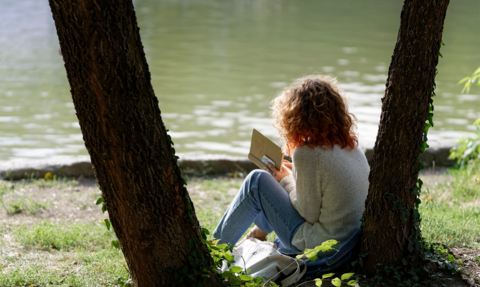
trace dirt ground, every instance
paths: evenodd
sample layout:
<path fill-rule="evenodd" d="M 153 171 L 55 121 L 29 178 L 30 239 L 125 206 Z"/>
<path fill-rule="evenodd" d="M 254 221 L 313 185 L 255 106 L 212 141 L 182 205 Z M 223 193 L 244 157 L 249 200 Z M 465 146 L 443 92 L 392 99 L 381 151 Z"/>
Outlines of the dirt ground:
<path fill-rule="evenodd" d="M 25 185 L 18 183 L 7 182 L 0 183 L 8 186 L 11 191 L 4 194 L 4 204 L 8 204 L 21 199 L 31 204 L 18 209 L 14 214 L 7 214 L 5 208 L 0 208 L 0 226 L 7 235 L 11 226 L 28 225 L 46 220 L 53 222 L 92 222 L 101 220 L 108 215 L 101 212 L 101 208 L 95 205 L 96 199 L 100 197 L 100 192 L 95 179 L 79 179 L 77 184 L 60 184 L 51 186 Z M 453 247 L 448 250 L 458 259 L 462 259 L 464 270 L 460 276 L 453 276 L 444 270 L 442 266 L 431 266 L 434 276 L 419 286 L 480 286 L 480 249 L 476 249 L 460 247 Z M 426 185 L 436 182 L 450 180 L 443 175 L 442 170 L 427 171 L 422 174 L 422 178 Z M 397 282 L 391 281 L 378 282 L 378 280 L 361 278 L 359 286 L 397 286 Z M 189 186 L 190 193 L 195 202 L 194 196 L 209 193 L 199 185 Z M 314 282 L 301 285 L 304 286 L 315 286 Z M 321 286 L 334 286 L 326 282 Z"/>
<path fill-rule="evenodd" d="M 90 222 L 97 221 L 105 217 L 102 213 L 99 207 L 95 205 L 95 200 L 101 196 L 95 179 L 79 179 L 78 184 L 73 183 L 69 184 L 60 184 L 52 186 L 26 185 L 19 182 L 8 183 L 9 188 L 13 191 L 4 194 L 3 201 L 6 206 L 11 205 L 16 201 L 23 200 L 26 206 L 21 207 L 13 214 L 7 214 L 6 208 L 0 208 L 0 226 L 19 225 L 27 225 L 46 220 L 53 222 Z"/>

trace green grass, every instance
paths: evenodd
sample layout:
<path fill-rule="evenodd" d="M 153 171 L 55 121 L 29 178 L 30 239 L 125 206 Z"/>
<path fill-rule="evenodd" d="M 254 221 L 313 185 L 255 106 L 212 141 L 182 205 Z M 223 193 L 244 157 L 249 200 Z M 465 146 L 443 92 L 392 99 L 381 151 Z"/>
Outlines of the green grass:
<path fill-rule="evenodd" d="M 29 260 L 20 259 L 2 263 L 9 267 L 0 274 L 0 286 L 71 286 L 116 286 L 118 276 L 125 278 L 129 275 L 125 267 L 125 261 L 121 252 L 113 248 L 108 248 L 97 252 L 79 251 L 75 250 L 64 254 L 58 251 L 54 251 L 50 253 L 33 253 L 37 258 L 28 258 Z M 55 266 L 53 266 L 50 257 L 55 257 Z"/>
<path fill-rule="evenodd" d="M 123 253 L 111 246 L 111 241 L 116 239 L 113 231 L 107 231 L 103 223 L 55 223 L 45 221 L 27 225 L 0 225 L 0 287 L 7 286 L 119 286 L 117 278 L 124 282 L 128 276 Z M 480 163 L 463 169 L 453 169 L 449 171 L 453 181 L 435 184 L 425 188 L 420 209 L 422 220 L 422 232 L 427 241 L 443 243 L 450 246 L 480 247 L 480 183 L 476 179 L 480 178 Z M 223 178 L 189 178 L 187 187 L 195 207 L 197 216 L 202 226 L 213 232 L 221 217 L 241 186 L 243 179 Z M 10 194 L 14 189 L 26 188 L 30 185 L 39 185 L 46 188 L 51 187 L 76 185 L 75 182 L 34 180 L 14 183 L 0 182 L 0 197 Z M 267 238 L 271 241 L 276 237 L 274 233 Z M 75 193 L 71 196 L 81 196 Z"/>
<path fill-rule="evenodd" d="M 14 214 L 24 212 L 32 214 L 38 213 L 37 212 L 42 209 L 46 209 L 53 205 L 51 201 L 37 201 L 29 197 L 25 198 L 21 198 L 5 202 L 4 198 L 1 202 L 7 213 L 8 214 Z"/>
<path fill-rule="evenodd" d="M 107 230 L 103 224 L 79 223 L 64 225 L 60 225 L 45 221 L 29 226 L 19 226 L 13 233 L 15 240 L 25 246 L 38 247 L 44 249 L 65 249 L 69 250 L 73 248 L 78 249 L 87 249 L 93 251 L 101 249 L 105 249 L 109 247 L 111 241 L 116 239 L 114 233 Z"/>
<path fill-rule="evenodd" d="M 449 182 L 436 184 L 432 187 L 429 187 L 425 195 L 421 196 L 423 202 L 420 206 L 420 213 L 423 219 L 421 225 L 423 235 L 427 241 L 434 242 L 440 242 L 450 246 L 480 247 L 480 161 L 474 161 L 464 168 L 460 169 L 453 168 L 448 171 L 453 180 Z"/>
<path fill-rule="evenodd" d="M 423 219 L 421 223 L 422 233 L 426 240 L 430 242 L 436 242 L 443 243 L 450 246 L 480 247 L 480 207 L 463 207 L 459 205 L 450 206 L 444 203 L 438 204 L 429 204 L 421 206 L 420 212 Z"/>
<path fill-rule="evenodd" d="M 112 247 L 110 242 L 116 238 L 112 231 L 108 232 L 102 224 L 77 223 L 65 225 L 60 225 L 44 221 L 30 226 L 19 226 L 13 229 L 12 234 L 16 242 L 22 244 L 22 249 L 5 247 L 0 250 L 0 266 L 3 272 L 0 272 L 0 286 L 111 286 L 115 285 L 119 277 L 127 278 L 128 274 L 123 254 L 118 250 Z"/>

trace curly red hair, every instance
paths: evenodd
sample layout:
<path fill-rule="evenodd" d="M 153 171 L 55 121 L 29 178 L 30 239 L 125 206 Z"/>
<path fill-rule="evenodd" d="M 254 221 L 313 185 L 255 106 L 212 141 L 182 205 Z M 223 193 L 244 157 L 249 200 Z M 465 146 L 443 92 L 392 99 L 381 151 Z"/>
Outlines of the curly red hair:
<path fill-rule="evenodd" d="M 284 150 L 287 154 L 292 155 L 293 150 L 297 147 L 306 145 L 311 148 L 318 146 L 324 149 L 331 148 L 337 143 L 342 149 L 346 147 L 352 149 L 358 146 L 358 139 L 354 131 L 356 118 L 353 114 L 348 112 L 348 107 L 345 98 L 341 95 L 337 86 L 337 82 L 336 78 L 320 75 L 310 75 L 296 80 L 289 86 L 283 89 L 277 97 L 272 102 L 272 114 L 274 127 L 279 131 L 280 135 L 286 142 Z"/>

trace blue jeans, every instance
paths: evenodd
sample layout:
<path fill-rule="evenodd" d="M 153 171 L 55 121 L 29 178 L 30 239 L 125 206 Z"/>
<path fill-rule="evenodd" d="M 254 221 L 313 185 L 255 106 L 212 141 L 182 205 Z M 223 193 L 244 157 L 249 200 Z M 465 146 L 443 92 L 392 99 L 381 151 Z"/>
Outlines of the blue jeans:
<path fill-rule="evenodd" d="M 247 176 L 235 198 L 230 205 L 213 233 L 214 238 L 220 239 L 219 243 L 228 243 L 235 245 L 252 223 L 255 223 L 263 232 L 268 233 L 275 231 L 278 237 L 276 241 L 279 251 L 289 254 L 297 254 L 303 252 L 291 244 L 293 238 L 300 227 L 305 221 L 292 205 L 288 194 L 278 182 L 268 172 L 261 170 L 254 170 Z"/>

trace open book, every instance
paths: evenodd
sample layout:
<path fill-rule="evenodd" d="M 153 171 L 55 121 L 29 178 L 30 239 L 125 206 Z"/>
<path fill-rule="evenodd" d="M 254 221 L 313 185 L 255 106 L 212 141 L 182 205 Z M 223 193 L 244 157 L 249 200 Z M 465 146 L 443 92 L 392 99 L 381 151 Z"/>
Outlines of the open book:
<path fill-rule="evenodd" d="M 253 129 L 250 151 L 248 158 L 260 168 L 267 166 L 267 161 L 273 164 L 277 170 L 281 170 L 283 159 L 283 153 L 280 147 L 273 142 L 255 129 Z"/>

